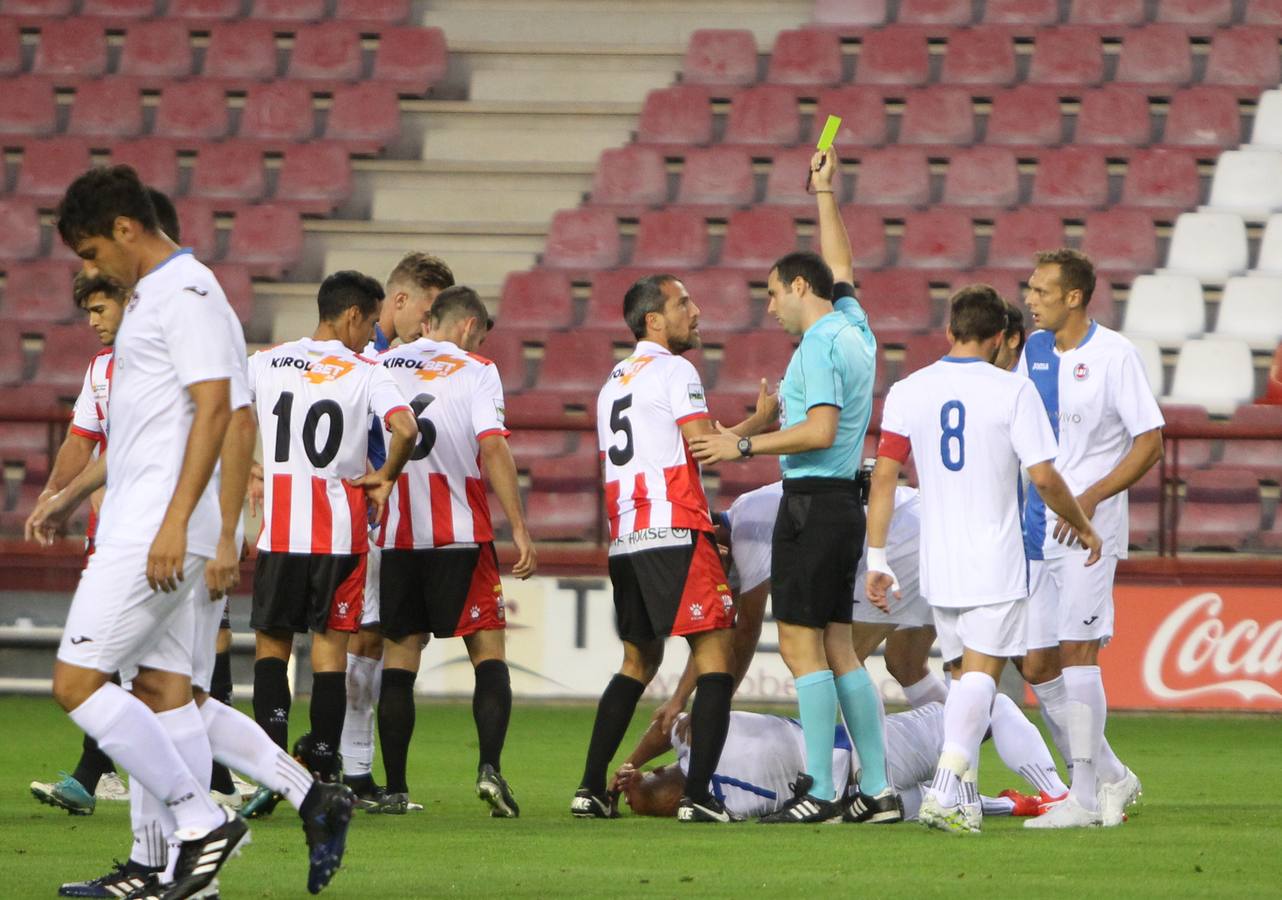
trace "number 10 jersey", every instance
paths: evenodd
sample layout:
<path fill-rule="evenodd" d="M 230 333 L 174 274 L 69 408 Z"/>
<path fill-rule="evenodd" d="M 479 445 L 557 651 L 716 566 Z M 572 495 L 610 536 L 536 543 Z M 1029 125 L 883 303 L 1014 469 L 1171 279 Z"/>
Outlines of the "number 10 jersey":
<path fill-rule="evenodd" d="M 264 479 L 264 524 L 257 545 L 260 550 L 281 553 L 355 555 L 368 551 L 367 507 L 363 489 L 348 482 L 365 475 L 369 420 L 372 415 L 384 420 L 394 411 L 410 408 L 389 373 L 374 361 L 356 354 L 337 340 L 323 341 L 305 338 L 256 353 L 248 360 L 249 382 L 262 438 Z"/>
<path fill-rule="evenodd" d="M 695 366 L 655 342 L 640 341 L 631 356 L 615 365 L 597 400 L 597 440 L 604 463 L 604 493 L 611 540 L 650 529 L 713 530 L 697 462 L 693 459 L 679 427 L 685 422 L 709 416 L 703 385 Z"/>

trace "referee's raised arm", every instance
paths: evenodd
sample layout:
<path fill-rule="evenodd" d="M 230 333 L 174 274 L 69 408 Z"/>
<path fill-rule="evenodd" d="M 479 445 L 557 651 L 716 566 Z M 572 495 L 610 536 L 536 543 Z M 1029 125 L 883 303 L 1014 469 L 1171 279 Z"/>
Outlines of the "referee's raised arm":
<path fill-rule="evenodd" d="M 812 182 L 817 201 L 821 256 L 832 272 L 834 283 L 853 283 L 853 268 L 851 246 L 847 230 L 840 214 L 837 196 L 840 190 L 840 165 L 834 150 L 816 151 L 811 160 Z"/>

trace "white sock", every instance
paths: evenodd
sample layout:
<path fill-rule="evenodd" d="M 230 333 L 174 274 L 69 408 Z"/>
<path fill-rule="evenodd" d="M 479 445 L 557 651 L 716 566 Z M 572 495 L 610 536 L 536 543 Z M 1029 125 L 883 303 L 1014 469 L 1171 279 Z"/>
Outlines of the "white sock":
<path fill-rule="evenodd" d="M 980 743 L 989 726 L 991 709 L 997 685 L 991 677 L 981 672 L 968 672 L 955 681 L 949 692 L 944 711 L 944 738 L 937 776 L 943 782 L 938 786 L 931 784 L 942 805 L 955 805 L 958 784 L 967 771 L 977 768 Z M 955 777 L 951 778 L 940 772 L 950 773 Z M 951 802 L 945 802 L 951 793 Z"/>
<path fill-rule="evenodd" d="M 1073 763 L 1068 741 L 1067 724 L 1067 697 L 1062 673 L 1054 679 L 1043 683 L 1030 685 L 1038 701 L 1044 720 L 1059 754 L 1065 763 L 1071 780 Z"/>
<path fill-rule="evenodd" d="M 229 768 L 242 773 L 279 794 L 297 809 L 302 803 L 313 783 L 312 777 L 306 769 L 276 745 L 253 719 L 209 696 L 199 710 L 216 760 Z"/>
<path fill-rule="evenodd" d="M 340 745 L 344 775 L 349 777 L 367 775 L 371 772 L 375 748 L 375 713 L 381 681 L 382 661 L 350 653 L 347 656 L 347 705 Z"/>
<path fill-rule="evenodd" d="M 995 816 L 1011 816 L 1014 810 L 1014 801 L 1004 797 L 990 797 L 981 795 L 980 800 L 984 817 Z"/>
<path fill-rule="evenodd" d="M 1075 666 L 1063 668 L 1063 677 L 1068 698 L 1068 733 L 1074 766 L 1070 796 L 1087 810 L 1097 810 L 1098 771 L 1096 761 L 1103 738 L 1106 717 L 1106 703 L 1098 666 Z"/>
<path fill-rule="evenodd" d="M 130 790 L 130 810 L 133 844 L 130 855 L 131 861 L 149 868 L 161 868 L 167 865 L 167 837 L 174 829 L 174 821 L 164 804 L 142 786 L 131 779 Z"/>
<path fill-rule="evenodd" d="M 997 693 L 994 702 L 991 725 L 993 743 L 1004 764 L 1013 771 L 1021 775 L 1034 789 L 1055 797 L 1062 796 L 1068 789 L 1061 779 L 1040 732 L 1025 716 L 1020 708 L 1005 694 Z"/>
<path fill-rule="evenodd" d="M 104 753 L 143 787 L 165 801 L 184 839 L 200 838 L 226 821 L 226 817 L 209 797 L 207 769 L 204 788 L 194 775 L 158 718 L 148 707 L 117 685 L 107 682 L 68 715 L 86 733 L 95 739 Z"/>
<path fill-rule="evenodd" d="M 959 784 L 959 790 L 960 802 L 964 805 L 975 805 L 981 803 L 977 785 L 978 770 L 977 759 L 975 764 L 964 773 Z"/>
<path fill-rule="evenodd" d="M 188 768 L 206 793 L 210 791 L 213 759 L 211 746 L 198 705 L 192 700 L 181 707 L 155 714 L 157 719 L 165 729 Z"/>
<path fill-rule="evenodd" d="M 913 684 L 902 687 L 910 707 L 918 708 L 933 702 L 945 703 L 948 695 L 948 687 L 944 680 L 932 672 L 928 672 L 923 678 Z"/>

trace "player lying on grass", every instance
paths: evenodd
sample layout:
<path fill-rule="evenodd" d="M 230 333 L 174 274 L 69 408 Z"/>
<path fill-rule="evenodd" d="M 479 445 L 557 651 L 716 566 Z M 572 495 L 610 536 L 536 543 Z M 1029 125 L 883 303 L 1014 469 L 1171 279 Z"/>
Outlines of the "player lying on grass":
<path fill-rule="evenodd" d="M 765 816 L 780 809 L 796 791 L 804 789 L 805 748 L 800 723 L 782 716 L 736 711 L 731 714 L 730 730 L 712 781 L 713 791 L 731 812 L 739 816 Z M 636 815 L 673 817 L 684 786 L 689 757 L 689 717 L 681 713 L 667 735 L 653 730 L 615 774 L 612 791 L 621 792 Z M 920 708 L 886 716 L 887 765 L 892 786 L 903 799 L 905 819 L 916 819 L 923 790 L 933 775 L 943 739 L 943 704 L 931 703 Z M 985 815 L 1039 815 L 1042 798 L 1008 790 L 996 798 L 982 797 Z M 836 725 L 832 751 L 834 772 L 849 773 L 845 787 L 849 792 L 859 780 L 859 761 L 844 727 Z M 1024 719 L 1018 707 L 1006 695 L 998 695 L 993 718 Z M 676 751 L 677 762 L 643 773 L 640 767 L 671 749 Z M 1037 749 L 1030 745 L 1027 759 L 1006 760 L 1018 773 L 1039 764 Z M 854 821 L 848 814 L 843 821 Z"/>

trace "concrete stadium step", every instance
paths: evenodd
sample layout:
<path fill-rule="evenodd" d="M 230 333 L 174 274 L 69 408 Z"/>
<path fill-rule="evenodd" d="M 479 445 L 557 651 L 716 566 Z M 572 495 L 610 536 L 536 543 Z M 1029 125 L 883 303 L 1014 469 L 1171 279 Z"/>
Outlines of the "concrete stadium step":
<path fill-rule="evenodd" d="M 451 44 L 452 75 L 468 85 L 467 96 L 476 101 L 545 100 L 559 98 L 573 98 L 581 102 L 641 102 L 649 91 L 671 84 L 680 70 L 685 49 L 683 44 L 656 45 L 499 43 L 486 41 Z"/>

